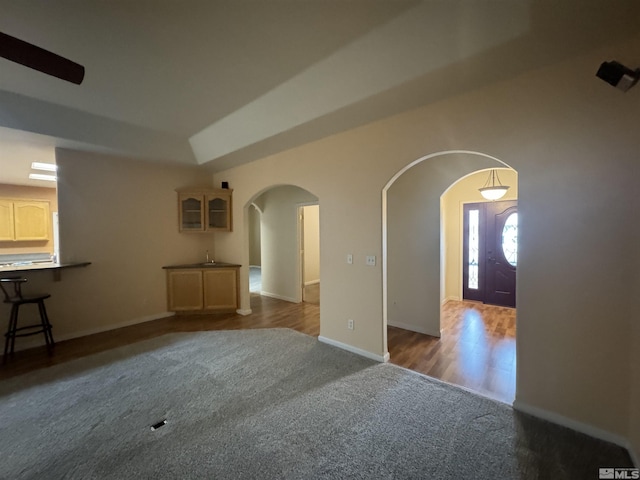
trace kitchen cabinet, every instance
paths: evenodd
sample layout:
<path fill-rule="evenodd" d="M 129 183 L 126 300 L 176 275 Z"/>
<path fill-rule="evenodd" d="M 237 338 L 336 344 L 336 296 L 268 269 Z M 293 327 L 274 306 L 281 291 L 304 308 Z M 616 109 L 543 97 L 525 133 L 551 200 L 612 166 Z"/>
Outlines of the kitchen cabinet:
<path fill-rule="evenodd" d="M 213 269 L 207 269 L 202 271 L 203 279 L 203 288 L 204 310 L 228 310 L 235 311 L 238 307 L 237 268 L 215 268 Z"/>
<path fill-rule="evenodd" d="M 168 270 L 167 275 L 168 299 L 168 311 L 197 311 L 203 309 L 203 278 L 201 270 L 187 269 L 189 270 Z"/>
<path fill-rule="evenodd" d="M 49 201 L 0 199 L 0 241 L 50 241 L 50 208 Z"/>
<path fill-rule="evenodd" d="M 164 267 L 167 271 L 167 288 L 168 310 L 176 312 L 191 313 L 235 312 L 239 305 L 238 292 L 238 265 L 226 264 L 205 265 L 197 264 L 171 267 Z"/>
<path fill-rule="evenodd" d="M 228 189 L 190 189 L 186 190 L 178 190 L 179 232 L 201 232 L 232 231 L 232 190 Z"/>
<path fill-rule="evenodd" d="M 4 200 L 0 199 L 0 241 L 13 241 L 15 238 L 15 231 L 13 213 L 13 202 L 8 200 Z"/>

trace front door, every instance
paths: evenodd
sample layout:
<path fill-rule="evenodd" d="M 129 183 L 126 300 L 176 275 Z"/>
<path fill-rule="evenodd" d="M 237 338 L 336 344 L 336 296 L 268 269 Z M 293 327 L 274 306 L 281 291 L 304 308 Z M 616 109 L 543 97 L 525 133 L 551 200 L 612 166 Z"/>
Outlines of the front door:
<path fill-rule="evenodd" d="M 516 307 L 516 299 L 517 231 L 518 227 L 517 201 L 492 202 L 468 204 L 464 206 L 463 277 L 463 298 L 501 306 Z"/>

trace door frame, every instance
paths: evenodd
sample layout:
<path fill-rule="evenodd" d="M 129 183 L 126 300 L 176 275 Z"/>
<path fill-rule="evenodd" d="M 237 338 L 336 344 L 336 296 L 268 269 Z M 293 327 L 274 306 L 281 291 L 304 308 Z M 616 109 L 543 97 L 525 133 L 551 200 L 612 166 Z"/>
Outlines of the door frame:
<path fill-rule="evenodd" d="M 304 244 L 304 207 L 313 206 L 319 206 L 319 201 L 314 202 L 297 203 L 297 241 L 298 247 L 297 264 L 298 280 L 299 290 L 297 296 L 299 302 L 304 302 L 304 289 L 305 285 L 304 276 L 305 270 L 304 251 L 305 253 Z"/>

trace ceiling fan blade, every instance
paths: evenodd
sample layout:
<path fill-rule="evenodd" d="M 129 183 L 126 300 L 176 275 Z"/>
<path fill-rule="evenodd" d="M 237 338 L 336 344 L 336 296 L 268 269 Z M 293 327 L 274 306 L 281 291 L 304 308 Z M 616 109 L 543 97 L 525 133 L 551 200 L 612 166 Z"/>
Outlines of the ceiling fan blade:
<path fill-rule="evenodd" d="M 82 83 L 84 77 L 85 71 L 84 67 L 72 61 L 39 47 L 1 32 L 0 33 L 0 56 L 9 60 L 78 85 Z"/>

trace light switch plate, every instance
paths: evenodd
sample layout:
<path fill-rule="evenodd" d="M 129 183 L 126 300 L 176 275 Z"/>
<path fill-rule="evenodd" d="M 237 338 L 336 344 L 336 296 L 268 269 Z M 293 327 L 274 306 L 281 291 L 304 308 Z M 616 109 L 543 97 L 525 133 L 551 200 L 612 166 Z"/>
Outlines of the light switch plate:
<path fill-rule="evenodd" d="M 369 266 L 375 266 L 376 264 L 376 256 L 372 256 L 366 256 L 366 264 Z"/>

